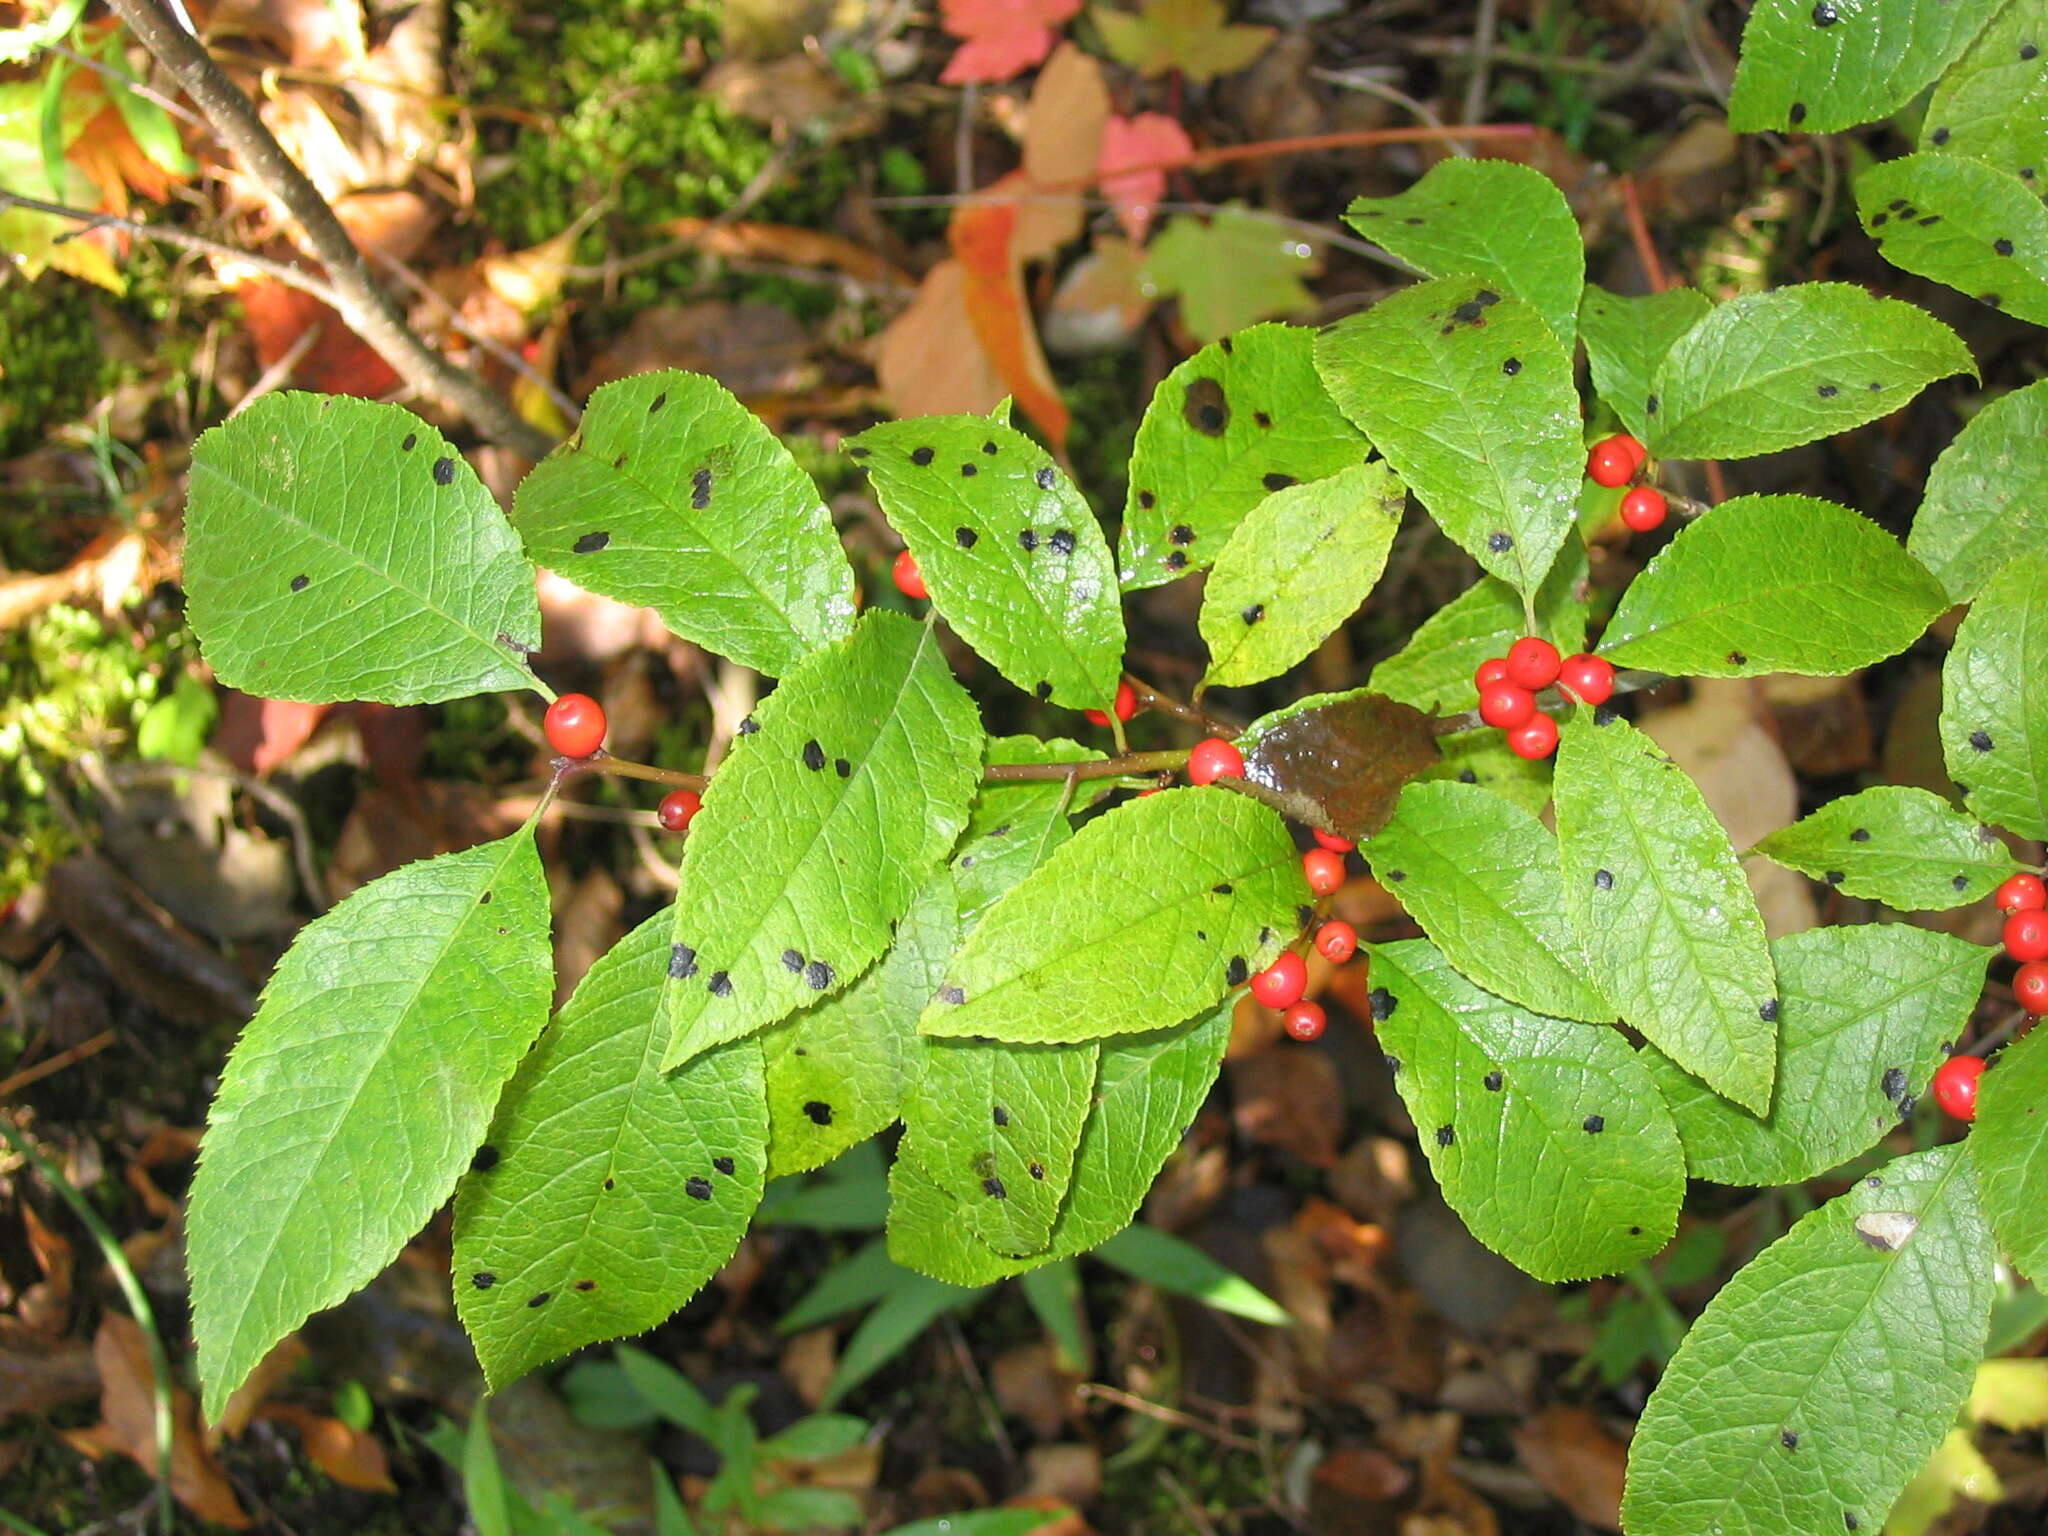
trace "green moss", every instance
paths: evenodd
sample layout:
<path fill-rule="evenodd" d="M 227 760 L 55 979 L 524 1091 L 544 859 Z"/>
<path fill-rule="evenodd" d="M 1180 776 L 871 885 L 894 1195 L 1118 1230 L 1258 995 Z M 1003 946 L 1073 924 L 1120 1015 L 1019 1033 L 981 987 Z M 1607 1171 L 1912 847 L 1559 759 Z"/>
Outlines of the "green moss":
<path fill-rule="evenodd" d="M 1257 1454 L 1233 1450 L 1193 1430 L 1171 1429 L 1154 1439 L 1150 1454 L 1137 1458 L 1110 1457 L 1105 1463 L 1099 1509 L 1115 1513 L 1108 1526 L 1132 1536 L 1177 1536 L 1188 1529 L 1186 1511 L 1168 1488 L 1162 1473 L 1169 1474 L 1193 1505 L 1220 1523 L 1231 1523 L 1233 1512 L 1265 1505 L 1269 1492 L 1266 1470 Z"/>
<path fill-rule="evenodd" d="M 36 447 L 49 426 L 73 419 L 103 388 L 111 368 L 95 332 L 89 288 L 63 274 L 50 272 L 33 282 L 18 279 L 0 284 L 0 450 L 0 460 Z"/>

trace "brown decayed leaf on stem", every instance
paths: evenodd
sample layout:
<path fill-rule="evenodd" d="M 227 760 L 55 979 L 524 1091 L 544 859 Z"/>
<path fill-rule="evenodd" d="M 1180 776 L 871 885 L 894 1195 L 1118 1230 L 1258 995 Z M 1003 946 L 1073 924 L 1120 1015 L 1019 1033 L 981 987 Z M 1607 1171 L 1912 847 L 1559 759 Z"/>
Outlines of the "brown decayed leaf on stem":
<path fill-rule="evenodd" d="M 1621 1531 L 1619 1514 L 1627 1449 L 1588 1409 L 1567 1405 L 1550 1405 L 1524 1420 L 1510 1432 L 1523 1465 L 1547 1491 L 1580 1520 L 1601 1530 Z"/>
<path fill-rule="evenodd" d="M 942 84 L 993 83 L 1008 80 L 1046 57 L 1053 47 L 1057 29 L 1078 12 L 1081 0 L 941 0 L 941 24 L 947 33 L 963 40 L 941 73 Z"/>
<path fill-rule="evenodd" d="M 290 1404 L 272 1403 L 262 1408 L 257 1416 L 297 1428 L 308 1460 L 334 1482 L 359 1491 L 393 1493 L 397 1489 L 390 1476 L 388 1460 L 382 1444 L 366 1431 L 358 1431 L 340 1420 Z"/>
<path fill-rule="evenodd" d="M 1245 779 L 1284 815 L 1362 842 L 1385 825 L 1403 786 L 1440 760 L 1430 717 L 1408 706 L 1372 693 L 1300 710 L 1266 730 L 1245 756 Z"/>
<path fill-rule="evenodd" d="M 87 1429 L 62 1432 L 62 1438 L 80 1453 L 95 1458 L 117 1452 L 128 1456 L 153 1477 L 157 1468 L 154 1380 L 145 1336 L 138 1323 L 123 1314 L 109 1313 L 102 1323 L 92 1349 L 101 1380 L 101 1422 Z M 197 1517 L 235 1530 L 251 1525 L 223 1471 L 208 1451 L 200 1432 L 195 1400 L 183 1389 L 173 1388 L 170 1484 L 176 1500 Z"/>

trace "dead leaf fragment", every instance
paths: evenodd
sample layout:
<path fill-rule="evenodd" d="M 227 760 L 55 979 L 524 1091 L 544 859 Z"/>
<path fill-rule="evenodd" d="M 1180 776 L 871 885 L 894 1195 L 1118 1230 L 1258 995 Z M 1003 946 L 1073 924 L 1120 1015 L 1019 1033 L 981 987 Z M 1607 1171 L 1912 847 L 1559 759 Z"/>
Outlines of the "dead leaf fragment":
<path fill-rule="evenodd" d="M 290 1425 L 299 1431 L 307 1458 L 328 1477 L 345 1487 L 368 1492 L 395 1492 L 384 1447 L 368 1432 L 355 1430 L 341 1420 L 289 1404 L 273 1403 L 262 1408 L 260 1417 Z"/>
<path fill-rule="evenodd" d="M 1573 1406 L 1553 1405 L 1537 1412 L 1511 1431 L 1521 1462 L 1543 1487 L 1580 1520 L 1603 1530 L 1618 1531 L 1627 1449 L 1589 1410 Z"/>

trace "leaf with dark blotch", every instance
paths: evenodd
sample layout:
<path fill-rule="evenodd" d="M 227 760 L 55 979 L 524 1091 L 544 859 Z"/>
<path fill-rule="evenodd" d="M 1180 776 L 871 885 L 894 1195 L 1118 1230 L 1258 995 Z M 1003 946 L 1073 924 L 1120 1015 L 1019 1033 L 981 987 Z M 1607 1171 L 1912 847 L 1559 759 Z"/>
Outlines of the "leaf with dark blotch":
<path fill-rule="evenodd" d="M 1388 821 L 1403 787 L 1440 761 L 1432 715 L 1372 692 L 1359 690 L 1340 694 L 1314 695 L 1254 722 L 1237 741 L 1245 756 L 1245 780 L 1270 804 L 1292 818 L 1359 842 L 1372 836 Z"/>

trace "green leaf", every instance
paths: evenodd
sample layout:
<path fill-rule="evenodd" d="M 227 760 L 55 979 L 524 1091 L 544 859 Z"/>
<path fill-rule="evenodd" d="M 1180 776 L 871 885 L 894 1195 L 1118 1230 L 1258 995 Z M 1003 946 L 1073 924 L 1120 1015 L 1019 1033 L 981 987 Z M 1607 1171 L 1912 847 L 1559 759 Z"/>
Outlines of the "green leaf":
<path fill-rule="evenodd" d="M 1315 372 L 1313 331 L 1280 324 L 1261 324 L 1204 347 L 1173 370 L 1157 388 L 1137 429 L 1119 556 L 1120 579 L 1126 590 L 1153 586 L 1210 565 L 1245 515 L 1279 485 L 1319 479 L 1365 460 L 1370 447 L 1332 403 Z"/>
<path fill-rule="evenodd" d="M 981 1294 L 979 1288 L 964 1287 L 916 1273 L 907 1273 L 896 1288 L 862 1322 L 841 1350 L 836 1368 L 820 1403 L 830 1408 L 910 1345 L 928 1326 L 948 1311 L 965 1308 Z"/>
<path fill-rule="evenodd" d="M 899 1264 L 954 1283 L 980 1285 L 1090 1250 L 1127 1226 L 1169 1155 L 1178 1145 L 1214 1085 L 1229 1038 L 1232 1008 L 1227 1004 L 1206 1016 L 1170 1029 L 1101 1042 L 1094 1104 L 1076 1153 L 1068 1195 L 1046 1250 L 1022 1260 L 1009 1260 L 978 1244 L 961 1243 L 959 1204 L 900 1157 L 890 1171 L 889 1252 Z"/>
<path fill-rule="evenodd" d="M 1129 1226 L 1096 1248 L 1096 1257 L 1136 1279 L 1202 1303 L 1214 1309 L 1270 1326 L 1290 1327 L 1294 1319 L 1278 1302 L 1198 1248 L 1157 1228 L 1141 1223 Z"/>
<path fill-rule="evenodd" d="M 1212 658 L 1202 686 L 1244 686 L 1280 674 L 1305 657 L 1359 607 L 1378 580 L 1401 521 L 1407 490 L 1384 462 L 1374 461 L 1307 484 L 1287 487 L 1270 496 L 1246 517 L 1219 555 L 1204 591 L 1198 626 Z"/>
<path fill-rule="evenodd" d="M 172 688 L 152 702 L 137 722 L 135 737 L 136 754 L 146 761 L 163 761 L 190 767 L 198 763 L 220 711 L 215 691 L 188 672 L 179 672 Z"/>
<path fill-rule="evenodd" d="M 761 1443 L 759 1450 L 763 1458 L 810 1462 L 824 1460 L 843 1453 L 860 1444 L 868 1435 L 871 1427 L 866 1420 L 847 1414 L 819 1413 L 806 1416 Z"/>
<path fill-rule="evenodd" d="M 661 1067 L 671 1069 L 712 1045 L 743 1036 L 849 984 L 890 944 L 892 924 L 903 915 L 964 824 L 982 752 L 974 705 L 947 669 L 933 629 L 877 609 L 861 617 L 852 638 L 806 656 L 755 713 L 757 730 L 740 738 L 708 789 L 686 842 L 675 909 L 674 951 L 662 1004 L 672 1037 Z"/>
<path fill-rule="evenodd" d="M 1019 1045 L 997 1040 L 927 1040 L 920 1054 L 921 1071 L 905 1106 L 906 1132 L 898 1152 L 960 1204 L 966 1228 L 982 1243 L 1003 1255 L 1024 1256 L 1046 1247 L 1069 1182 L 1074 1154 L 1090 1111 L 1099 1050 L 1095 1040 L 1075 1045 Z"/>
<path fill-rule="evenodd" d="M 1476 669 L 1486 659 L 1504 655 L 1510 645 L 1529 631 L 1522 601 L 1514 589 L 1497 577 L 1484 576 L 1425 620 L 1403 648 L 1374 667 L 1367 684 L 1371 689 L 1419 709 L 1448 714 L 1473 710 L 1477 707 Z M 1569 536 L 1535 598 L 1537 630 L 1568 656 L 1583 648 L 1587 608 L 1584 592 L 1588 566 L 1586 547 L 1578 538 Z"/>
<path fill-rule="evenodd" d="M 1691 1176 L 1734 1185 L 1797 1184 L 1839 1166 L 1875 1145 L 1926 1092 L 1945 1045 L 1959 1038 L 1979 996 L 1990 951 L 1948 935 L 1903 924 L 1865 924 L 1814 929 L 1777 939 L 1771 946 L 1779 980 L 1778 1077 L 1770 1112 L 1760 1117 L 1721 1099 L 1652 1048 L 1643 1055 L 1678 1124 Z"/>
<path fill-rule="evenodd" d="M 951 882 L 935 876 L 914 900 L 888 952 L 847 989 L 771 1026 L 760 1035 L 769 1123 L 768 1174 L 775 1178 L 821 1167 L 845 1149 L 874 1135 L 898 1118 L 917 1047 L 916 1022 L 957 945 L 957 916 Z"/>
<path fill-rule="evenodd" d="M 1357 841 L 1373 836 L 1390 817 L 1404 785 L 1440 762 L 1433 720 L 1410 706 L 1363 689 L 1303 697 L 1254 721 L 1236 739 L 1245 759 L 1245 781 L 1259 797 L 1289 817 Z"/>
<path fill-rule="evenodd" d="M 1612 1029 L 1550 1018 L 1519 1007 L 1471 985 L 1431 943 L 1411 940 L 1372 948 L 1378 1041 L 1396 1064 L 1394 1078 L 1446 1200 L 1480 1241 L 1542 1281 L 1565 1281 L 1620 1272 L 1658 1252 L 1671 1237 L 1684 1191 L 1684 1165 L 1677 1132 L 1642 1063 L 1623 1038 Z"/>
<path fill-rule="evenodd" d="M 850 1255 L 834 1262 L 786 1314 L 776 1321 L 777 1332 L 785 1335 L 805 1331 L 872 1305 L 894 1288 L 903 1270 L 889 1258 L 884 1238 L 876 1237 Z"/>
<path fill-rule="evenodd" d="M 1483 727 L 1439 738 L 1443 759 L 1420 776 L 1422 782 L 1450 782 L 1475 784 L 1514 803 L 1533 815 L 1540 816 L 1551 800 L 1553 769 L 1549 759 L 1531 761 L 1516 756 L 1506 745 L 1503 733 L 1493 728 Z"/>
<path fill-rule="evenodd" d="M 658 1070 L 667 1037 L 658 1017 L 673 918 L 665 910 L 639 925 L 593 966 L 515 1076 L 498 1108 L 484 1155 L 458 1188 L 453 1236 L 456 1307 L 493 1389 L 589 1343 L 644 1332 L 683 1306 L 734 1252 L 762 1195 L 768 1130 L 760 1051 L 751 1041 L 704 1053 L 673 1075 Z"/>
<path fill-rule="evenodd" d="M 1628 1023 L 1714 1090 L 1761 1113 L 1770 1107 L 1779 999 L 1762 919 L 1728 839 L 1692 780 L 1631 724 L 1615 718 L 1599 726 L 1582 710 L 1565 726 L 1555 772 L 1556 819 L 1566 903 L 1583 943 L 1594 983 Z"/>
<path fill-rule="evenodd" d="M 655 1536 L 698 1536 L 698 1529 L 690 1519 L 677 1493 L 666 1469 L 657 1461 L 652 1463 L 652 1476 L 654 1496 Z"/>
<path fill-rule="evenodd" d="M 397 704 L 443 701 L 477 693 L 538 686 L 525 660 L 541 639 L 534 573 L 495 502 L 469 465 L 439 432 L 402 407 L 345 397 L 277 392 L 201 436 L 193 447 L 183 575 L 190 619 L 219 681 L 266 698 L 319 702 L 362 699 Z"/>
<path fill-rule="evenodd" d="M 1580 303 L 1578 317 L 1596 394 L 1618 415 L 1625 428 L 1641 440 L 1650 437 L 1650 422 L 1646 407 L 1656 369 L 1678 339 L 1712 311 L 1714 303 L 1696 289 L 1679 288 L 1644 296 L 1622 296 L 1588 283 Z"/>
<path fill-rule="evenodd" d="M 1958 59 L 2004 0 L 1947 0 L 1931 5 L 1861 5 L 1849 0 L 1760 0 L 1749 12 L 1729 106 L 1729 126 L 1739 132 L 1798 129 L 1808 133 L 1831 133 L 1883 118 L 1902 107 Z"/>
<path fill-rule="evenodd" d="M 615 1352 L 617 1362 L 632 1388 L 660 1417 L 715 1446 L 722 1439 L 719 1412 L 691 1379 L 670 1365 L 631 1345 L 620 1345 Z"/>
<path fill-rule="evenodd" d="M 883 1536 L 1035 1536 L 1049 1525 L 1055 1526 L 1071 1513 L 1063 1508 L 1043 1509 L 992 1508 L 957 1513 L 896 1527 Z"/>
<path fill-rule="evenodd" d="M 507 1485 L 489 1433 L 486 1401 L 479 1399 L 473 1408 L 463 1440 L 461 1470 L 465 1502 L 478 1536 L 513 1536 Z"/>
<path fill-rule="evenodd" d="M 1958 1146 L 1905 1156 L 1802 1219 L 1726 1284 L 1700 1315 L 1649 1400 L 1631 1446 L 1622 1521 L 1632 1536 L 1879 1530 L 1894 1499 L 1951 1427 L 1978 1365 L 1993 1294 L 1996 1253 L 1978 1205 L 1975 1171 Z"/>
<path fill-rule="evenodd" d="M 1428 277 L 1470 276 L 1483 279 L 1537 309 L 1569 355 L 1575 343 L 1577 312 L 1584 280 L 1584 245 L 1577 220 L 1560 189 L 1542 172 L 1510 160 L 1451 159 L 1441 160 L 1420 180 L 1397 196 L 1355 199 L 1346 212 L 1346 223 Z"/>
<path fill-rule="evenodd" d="M 2048 440 L 2048 379 L 2003 395 L 1976 413 L 1936 459 L 1927 476 L 1925 496 L 1908 535 L 1907 547 L 1944 586 L 1952 602 L 1967 602 L 2010 559 L 2048 543 L 2048 454 L 2041 445 Z"/>
<path fill-rule="evenodd" d="M 301 930 L 279 965 L 222 1073 L 189 1202 L 188 1258 L 206 1415 L 216 1420 L 231 1393 L 270 1348 L 316 1310 L 333 1305 L 374 1277 L 442 1204 L 482 1140 L 499 1094 L 545 1023 L 552 984 L 548 894 L 530 824 L 508 838 L 404 867 L 361 888 Z"/>
<path fill-rule="evenodd" d="M 1178 789 L 1132 801 L 1090 822 L 991 908 L 949 966 L 946 981 L 920 1021 L 920 1032 L 931 1036 L 991 1038 L 1025 1043 L 1067 1043 L 1160 1028 L 1208 1008 L 1277 955 L 1308 892 L 1291 837 L 1275 812 L 1227 788 Z"/>
<path fill-rule="evenodd" d="M 1856 190 L 1860 219 L 1893 265 L 1966 293 L 1991 307 L 2035 323 L 2048 323 L 2048 212 L 2035 191 L 2018 177 L 1971 159 L 1941 154 L 1918 154 L 1872 166 L 1857 179 Z"/>
<path fill-rule="evenodd" d="M 1734 677 L 1784 672 L 1841 676 L 1908 648 L 1950 603 L 1938 582 L 1889 534 L 1856 511 L 1816 498 L 1791 495 L 1741 496 L 1717 506 L 1685 527 L 1627 589 L 1601 643 L 1600 653 L 1620 667 L 1636 667 L 1688 676 Z"/>
<path fill-rule="evenodd" d="M 765 1495 L 755 1516 L 760 1529 L 769 1531 L 802 1532 L 845 1530 L 861 1524 L 864 1513 L 862 1501 L 855 1495 L 842 1489 L 801 1486 L 785 1486 L 774 1489 Z"/>
<path fill-rule="evenodd" d="M 1298 229 L 1270 215 L 1235 202 L 1221 205 L 1207 220 L 1182 214 L 1172 219 L 1146 249 L 1140 280 L 1149 296 L 1179 298 L 1182 321 L 1195 340 L 1206 343 L 1226 337 L 1255 321 L 1315 311 L 1317 301 L 1302 279 L 1315 271 L 1312 248 L 1301 240 Z"/>
<path fill-rule="evenodd" d="M 963 928 L 972 926 L 986 909 L 1072 835 L 1067 786 L 1062 780 L 1003 782 L 983 785 L 970 811 L 969 822 L 952 859 L 952 878 Z M 991 739 L 987 759 L 991 765 L 1101 761 L 1103 754 L 1063 739 L 1043 739 L 1029 735 Z M 937 988 L 940 978 L 935 975 L 918 1003 L 919 1011 Z"/>
<path fill-rule="evenodd" d="M 1489 571 L 1524 593 L 1538 588 L 1572 525 L 1585 461 L 1578 400 L 1567 355 L 1537 309 L 1474 278 L 1461 276 L 1420 283 L 1328 328 L 1316 339 L 1316 365 L 1335 403 L 1366 433 L 1447 534 Z"/>
<path fill-rule="evenodd" d="M 1111 56 L 1150 77 L 1177 72 L 1200 84 L 1248 66 L 1271 45 L 1276 32 L 1272 27 L 1228 24 L 1224 0 L 1141 0 L 1137 16 L 1101 4 L 1091 8 L 1090 16 Z"/>
<path fill-rule="evenodd" d="M 1394 817 L 1362 850 L 1378 877 L 1462 974 L 1510 1001 L 1552 1016 L 1595 1022 L 1613 1021 L 1615 1012 L 1587 981 L 1584 954 L 1566 911 L 1555 838 L 1536 816 L 1504 797 L 1472 784 L 1412 783 L 1403 792 Z"/>
<path fill-rule="evenodd" d="M 1651 425 L 1646 443 L 1656 457 L 1740 459 L 1774 452 L 1847 431 L 1900 409 L 1929 382 L 1955 373 L 1976 374 L 1967 348 L 1949 328 L 1912 303 L 1874 297 L 1859 286 L 1840 283 L 1803 283 L 1743 296 L 1720 305 L 1674 343 L 1656 368 L 1645 409 Z"/>
<path fill-rule="evenodd" d="M 850 440 L 849 452 L 865 466 L 881 506 L 917 560 L 937 612 L 1007 679 L 1038 698 L 1071 707 L 1108 707 L 1120 677 L 1125 636 L 1112 558 L 1094 514 L 1046 452 L 1013 428 L 981 416 L 959 415 L 883 423 Z"/>
<path fill-rule="evenodd" d="M 1091 1330 L 1088 1323 L 1079 1268 L 1074 1259 L 1064 1259 L 1021 1273 L 1018 1286 L 1053 1345 L 1054 1368 L 1080 1376 L 1092 1375 L 1094 1356 Z"/>
<path fill-rule="evenodd" d="M 758 418 L 712 378 L 674 369 L 620 379 L 594 392 L 577 433 L 533 469 L 519 487 L 513 518 L 531 557 L 593 592 L 656 610 L 672 632 L 772 676 L 783 676 L 807 653 L 847 635 L 854 618 L 853 577 L 824 504 L 810 478 Z"/>
<path fill-rule="evenodd" d="M 2024 1038 L 2004 1049 L 1980 1084 L 1977 1120 L 1967 1145 L 1983 1179 L 1983 1202 L 1999 1239 L 2018 1267 L 2037 1287 L 2048 1288 L 2048 1113 L 2048 1029 L 2036 1027 Z"/>
<path fill-rule="evenodd" d="M 1877 900 L 1902 911 L 1947 909 L 1981 900 L 2020 866 L 1994 831 L 1957 812 L 1948 801 L 1922 788 L 1879 786 L 1835 800 L 1759 842 L 1752 851 L 1855 897 Z"/>
<path fill-rule="evenodd" d="M 1937 82 L 1924 117 L 1919 147 L 1970 157 L 2027 180 L 2038 191 L 2044 186 L 2039 177 L 2048 170 L 2048 54 L 2038 8 L 2025 3 L 2005 5 L 1960 58 Z"/>
<path fill-rule="evenodd" d="M 1975 815 L 2027 838 L 2048 838 L 2048 692 L 2040 684 L 2048 675 L 2048 555 L 2034 550 L 2012 561 L 1986 584 L 1959 627 L 1944 668 L 1940 732 L 1948 771 Z"/>

